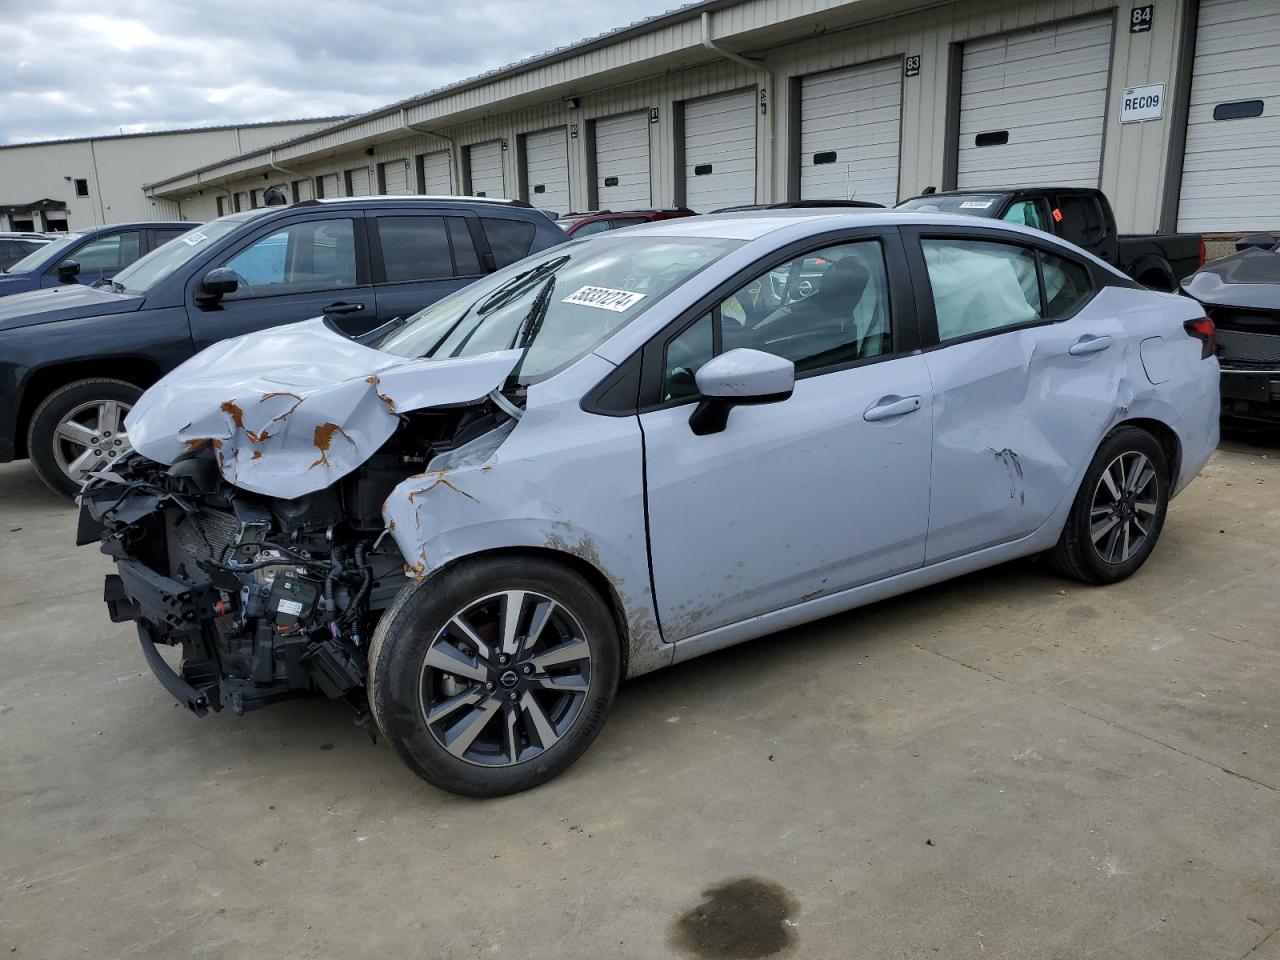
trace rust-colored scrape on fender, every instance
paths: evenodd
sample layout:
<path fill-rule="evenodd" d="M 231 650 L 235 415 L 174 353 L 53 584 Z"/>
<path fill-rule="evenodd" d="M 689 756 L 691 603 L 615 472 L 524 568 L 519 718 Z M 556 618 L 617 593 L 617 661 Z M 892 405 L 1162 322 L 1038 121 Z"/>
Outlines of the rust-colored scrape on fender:
<path fill-rule="evenodd" d="M 295 402 L 284 412 L 273 418 L 272 422 L 281 422 L 291 415 L 303 401 L 303 397 L 293 392 L 282 391 L 263 393 L 259 399 L 259 403 L 263 403 L 278 397 L 287 397 L 292 398 Z"/>
<path fill-rule="evenodd" d="M 394 415 L 398 414 L 394 400 L 389 396 L 384 394 L 377 389 L 382 379 L 376 375 L 372 375 L 365 378 L 365 381 L 374 387 L 375 392 L 378 397 L 387 407 L 389 412 Z"/>
<path fill-rule="evenodd" d="M 223 402 L 220 406 L 221 411 L 229 416 L 231 419 L 235 430 L 244 430 L 243 417 L 243 410 L 237 404 L 229 400 Z"/>
<path fill-rule="evenodd" d="M 355 442 L 337 423 L 328 422 L 317 426 L 314 431 L 314 444 L 320 452 L 320 456 L 310 464 L 309 470 L 322 464 L 329 466 L 328 454 L 334 435 L 339 434 L 354 446 Z"/>

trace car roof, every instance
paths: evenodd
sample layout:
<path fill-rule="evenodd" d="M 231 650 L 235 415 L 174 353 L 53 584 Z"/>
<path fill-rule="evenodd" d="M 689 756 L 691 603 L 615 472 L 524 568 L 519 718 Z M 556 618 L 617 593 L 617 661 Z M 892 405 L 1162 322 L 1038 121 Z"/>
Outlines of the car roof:
<path fill-rule="evenodd" d="M 176 221 L 134 221 L 90 226 L 73 230 L 68 233 L 83 236 L 89 236 L 105 231 L 126 228 L 180 228 L 188 230 L 200 225 L 198 222 Z"/>
<path fill-rule="evenodd" d="M 447 195 L 428 195 L 411 194 L 407 195 L 376 195 L 348 197 L 320 198 L 266 209 L 283 209 L 320 204 L 324 205 L 361 204 L 375 203 L 380 205 L 389 203 L 406 204 L 430 203 L 459 204 L 479 204 L 533 211 L 535 209 L 528 203 L 518 199 Z"/>

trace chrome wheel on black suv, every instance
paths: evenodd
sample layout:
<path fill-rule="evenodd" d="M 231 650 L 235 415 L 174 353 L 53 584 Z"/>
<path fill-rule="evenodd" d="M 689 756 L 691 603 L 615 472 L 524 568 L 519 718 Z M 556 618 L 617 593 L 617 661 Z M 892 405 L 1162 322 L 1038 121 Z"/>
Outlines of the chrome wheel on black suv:
<path fill-rule="evenodd" d="M 68 497 L 75 497 L 91 472 L 107 469 L 131 450 L 123 421 L 142 391 L 133 384 L 116 379 L 96 378 L 72 382 L 53 392 L 37 407 L 28 427 L 28 455 L 42 481 L 56 492 Z"/>
<path fill-rule="evenodd" d="M 545 782 L 572 763 L 597 735 L 612 703 L 620 668 L 618 633 L 613 616 L 596 590 L 573 571 L 550 561 L 514 556 L 464 562 L 406 590 L 380 621 L 369 650 L 369 697 L 377 725 L 405 760 L 426 780 L 453 792 L 482 797 L 513 793 Z"/>
<path fill-rule="evenodd" d="M 1048 555 L 1048 560 L 1059 572 L 1090 583 L 1112 583 L 1127 578 L 1141 566 L 1154 547 L 1162 529 L 1170 493 L 1171 481 L 1166 452 L 1151 434 L 1135 426 L 1121 426 L 1105 437 L 1084 477 L 1058 543 Z"/>

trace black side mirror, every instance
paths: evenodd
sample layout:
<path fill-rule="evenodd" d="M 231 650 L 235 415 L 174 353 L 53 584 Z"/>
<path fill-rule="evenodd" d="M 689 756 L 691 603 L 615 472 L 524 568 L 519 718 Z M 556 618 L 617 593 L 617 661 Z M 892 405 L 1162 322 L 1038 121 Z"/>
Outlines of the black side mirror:
<path fill-rule="evenodd" d="M 75 282 L 76 278 L 79 274 L 81 270 L 80 263 L 73 259 L 68 259 L 61 262 L 57 268 L 57 272 L 60 282 L 67 283 Z"/>
<path fill-rule="evenodd" d="M 233 293 L 238 289 L 239 279 L 234 271 L 226 267 L 217 267 L 207 272 L 202 279 L 196 295 L 199 302 L 213 304 L 221 300 L 223 296 Z"/>

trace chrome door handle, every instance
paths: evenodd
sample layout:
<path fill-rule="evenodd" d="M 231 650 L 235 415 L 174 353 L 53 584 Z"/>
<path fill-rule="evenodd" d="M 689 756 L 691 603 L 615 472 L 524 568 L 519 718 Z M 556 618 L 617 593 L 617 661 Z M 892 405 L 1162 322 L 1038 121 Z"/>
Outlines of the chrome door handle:
<path fill-rule="evenodd" d="M 899 397 L 895 395 L 890 395 L 879 399 L 866 410 L 863 415 L 864 419 L 869 422 L 881 421 L 913 412 L 919 409 L 921 405 L 921 400 L 920 396 Z"/>
<path fill-rule="evenodd" d="M 1096 336 L 1086 334 L 1078 339 L 1068 350 L 1071 355 L 1078 356 L 1096 353 L 1106 349 L 1111 345 L 1112 338 L 1106 335 Z"/>
<path fill-rule="evenodd" d="M 324 307 L 321 313 L 340 315 L 362 312 L 365 308 L 364 303 L 355 303 L 337 302 Z"/>

